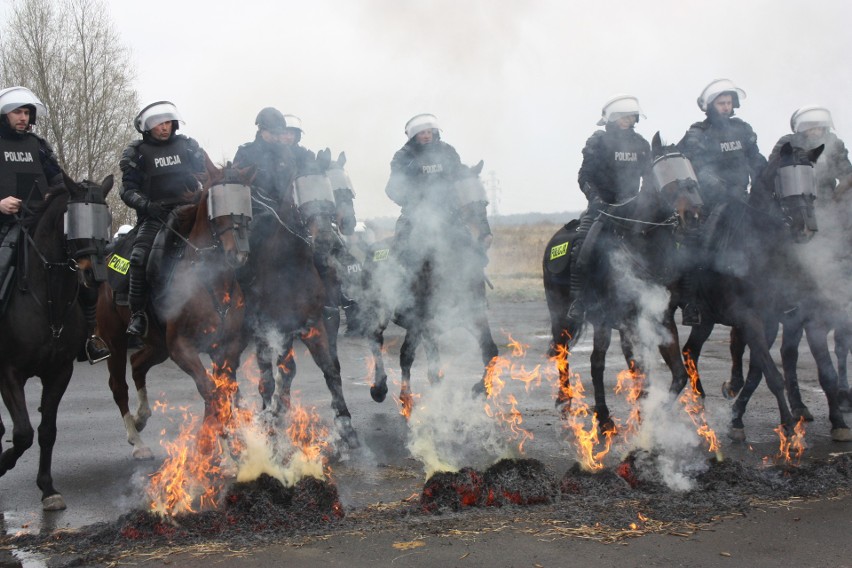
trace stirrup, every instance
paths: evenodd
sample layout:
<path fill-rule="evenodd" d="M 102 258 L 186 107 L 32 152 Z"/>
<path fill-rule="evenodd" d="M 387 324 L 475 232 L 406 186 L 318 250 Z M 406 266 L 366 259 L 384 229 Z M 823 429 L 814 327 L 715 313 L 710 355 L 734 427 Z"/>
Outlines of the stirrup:
<path fill-rule="evenodd" d="M 579 321 L 583 320 L 585 313 L 585 307 L 580 299 L 578 299 L 573 301 L 568 310 L 566 315 L 568 319 Z"/>
<path fill-rule="evenodd" d="M 129 335 L 140 337 L 146 337 L 148 330 L 148 322 L 146 313 L 143 311 L 138 311 L 131 314 L 131 319 L 128 325 L 126 332 Z"/>
<path fill-rule="evenodd" d="M 90 364 L 93 365 L 110 357 L 111 353 L 104 340 L 96 335 L 92 335 L 86 340 L 85 349 L 86 356 Z"/>

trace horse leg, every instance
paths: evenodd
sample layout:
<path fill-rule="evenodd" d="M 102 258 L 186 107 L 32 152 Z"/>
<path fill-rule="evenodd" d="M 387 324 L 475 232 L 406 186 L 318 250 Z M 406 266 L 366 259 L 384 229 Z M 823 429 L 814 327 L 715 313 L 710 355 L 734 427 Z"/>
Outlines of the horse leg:
<path fill-rule="evenodd" d="M 360 444 L 356 433 L 351 424 L 351 415 L 346 404 L 343 392 L 341 375 L 333 361 L 329 352 L 327 336 L 323 326 L 320 325 L 301 336 L 302 341 L 308 348 L 315 362 L 322 372 L 327 386 L 332 396 L 332 407 L 335 412 L 335 423 L 343 441 L 350 449 L 358 448 Z"/>
<path fill-rule="evenodd" d="M 338 355 L 338 339 L 341 317 L 339 308 L 336 306 L 327 306 L 323 308 L 323 316 L 324 322 L 327 332 L 330 354 L 337 368 L 339 372 L 341 368 Z"/>
<path fill-rule="evenodd" d="M 611 329 L 606 325 L 598 325 L 594 327 L 593 340 L 593 349 L 590 357 L 592 382 L 594 391 L 594 413 L 598 422 L 598 428 L 601 433 L 608 431 L 615 432 L 615 425 L 607 405 L 604 381 L 606 355 L 611 343 Z"/>
<path fill-rule="evenodd" d="M 32 446 L 35 433 L 29 419 L 24 388 L 26 380 L 13 369 L 7 367 L 3 369 L 4 375 L 0 384 L 0 393 L 12 419 L 12 446 L 4 450 L 0 456 L 0 477 L 8 471 L 14 468 L 21 455 Z"/>
<path fill-rule="evenodd" d="M 442 368 L 441 357 L 436 338 L 436 334 L 431 329 L 424 329 L 423 342 L 427 363 L 427 379 L 430 385 L 435 385 L 442 381 L 444 377 L 444 372 Z"/>
<path fill-rule="evenodd" d="M 815 419 L 802 400 L 797 373 L 797 366 L 799 355 L 798 349 L 804 332 L 804 324 L 800 317 L 795 319 L 791 317 L 784 321 L 782 337 L 781 354 L 782 364 L 788 399 L 795 420 L 802 418 L 809 423 Z M 809 344 L 811 339 L 809 334 Z"/>
<path fill-rule="evenodd" d="M 698 363 L 703 346 L 706 342 L 713 330 L 715 324 L 712 322 L 707 322 L 697 326 L 692 326 L 687 341 L 681 351 L 683 359 L 687 366 L 694 366 L 695 372 L 698 373 Z M 670 393 L 676 398 L 686 385 L 688 378 L 688 374 L 685 376 L 673 376 L 673 381 L 670 388 Z"/>
<path fill-rule="evenodd" d="M 400 349 L 401 390 L 401 396 L 405 391 L 410 393 L 411 371 L 415 358 L 416 350 L 422 339 L 423 331 L 419 326 L 407 328 L 404 338 L 403 343 Z"/>
<path fill-rule="evenodd" d="M 127 386 L 124 378 L 125 368 L 120 370 L 122 380 L 118 385 L 124 384 L 124 392 L 125 408 L 121 409 L 127 435 L 128 442 L 133 446 L 132 455 L 134 459 L 139 460 L 153 459 L 153 453 L 138 433 L 144 429 L 152 413 L 147 396 L 146 379 L 147 373 L 152 367 L 165 361 L 168 356 L 166 350 L 156 347 L 150 343 L 145 343 L 142 348 L 130 357 L 132 379 L 137 390 L 138 406 L 135 416 L 128 411 L 127 404 Z M 109 358 L 111 382 L 114 370 L 119 371 L 118 366 L 127 364 L 118 356 Z M 116 367 L 112 367 L 112 359 L 116 359 Z"/>
<path fill-rule="evenodd" d="M 384 401 L 388 392 L 387 379 L 383 356 L 384 332 L 388 322 L 383 322 L 382 324 L 365 333 L 373 359 L 374 367 L 374 374 L 373 383 L 370 388 L 370 393 L 373 400 L 380 403 Z"/>
<path fill-rule="evenodd" d="M 775 397 L 778 405 L 781 423 L 788 435 L 793 433 L 794 420 L 788 406 L 784 393 L 785 389 L 783 377 L 772 359 L 766 337 L 765 328 L 760 318 L 751 311 L 742 306 L 740 310 L 733 312 L 743 314 L 738 326 L 743 333 L 746 343 L 750 350 L 751 357 L 762 371 L 770 390 Z M 729 435 L 734 440 L 741 441 L 745 439 L 744 425 L 742 419 L 751 396 L 756 388 L 756 383 L 752 385 L 747 382 L 732 406 L 732 420 Z"/>
<path fill-rule="evenodd" d="M 471 331 L 476 338 L 479 347 L 484 368 L 483 376 L 479 383 L 474 385 L 474 392 L 485 386 L 486 376 L 491 372 L 494 362 L 499 355 L 499 349 L 493 337 L 489 323 L 484 313 L 473 322 Z"/>
<path fill-rule="evenodd" d="M 839 405 L 838 386 L 838 377 L 832 362 L 827 339 L 828 329 L 821 323 L 812 320 L 805 325 L 808 343 L 817 365 L 819 383 L 827 398 L 829 413 L 829 419 L 832 426 L 831 435 L 833 441 L 847 442 L 852 441 L 852 432 L 844 421 L 842 412 Z"/>
<path fill-rule="evenodd" d="M 40 451 L 37 485 L 42 491 L 42 499 L 43 509 L 47 511 L 65 510 L 66 506 L 61 494 L 54 488 L 52 474 L 52 457 L 57 435 L 57 418 L 59 405 L 70 381 L 73 371 L 73 363 L 69 363 L 52 377 L 42 377 L 42 394 L 39 408 L 42 416 L 38 430 L 38 440 Z"/>
<path fill-rule="evenodd" d="M 835 328 L 834 338 L 835 342 L 835 354 L 837 363 L 838 379 L 839 399 L 841 410 L 848 411 L 852 410 L 852 391 L 848 382 L 847 365 L 847 359 L 850 349 L 850 338 L 852 338 L 848 324 L 844 318 L 844 324 Z"/>
<path fill-rule="evenodd" d="M 742 388 L 745 382 L 745 378 L 743 372 L 743 361 L 746 345 L 740 332 L 736 327 L 732 327 L 730 331 L 731 372 L 729 381 L 722 383 L 722 393 L 725 398 L 730 399 L 735 398 Z M 749 373 L 751 373 L 752 365 L 750 362 Z"/>

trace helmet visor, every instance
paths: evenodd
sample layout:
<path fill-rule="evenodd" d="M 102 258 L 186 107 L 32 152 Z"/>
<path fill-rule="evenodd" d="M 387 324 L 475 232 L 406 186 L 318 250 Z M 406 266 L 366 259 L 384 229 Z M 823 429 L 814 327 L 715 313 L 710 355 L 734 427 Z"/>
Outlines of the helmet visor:
<path fill-rule="evenodd" d="M 791 165 L 779 168 L 776 177 L 776 193 L 781 199 L 799 195 L 814 195 L 816 187 L 816 175 L 813 167 L 809 165 Z"/>

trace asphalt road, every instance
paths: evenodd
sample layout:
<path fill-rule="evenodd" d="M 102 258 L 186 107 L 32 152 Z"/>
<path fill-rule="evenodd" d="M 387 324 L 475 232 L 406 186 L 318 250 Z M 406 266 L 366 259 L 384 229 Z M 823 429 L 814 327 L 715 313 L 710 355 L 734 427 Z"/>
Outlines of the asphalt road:
<path fill-rule="evenodd" d="M 325 566 L 558 566 L 592 563 L 601 566 L 775 566 L 780 562 L 800 566 L 851 566 L 852 497 L 807 501 L 753 511 L 748 516 L 725 520 L 689 536 L 649 534 L 610 545 L 582 538 L 542 538 L 536 517 L 516 508 L 498 519 L 457 516 L 450 525 L 401 525 L 392 529 L 352 531 L 288 540 L 249 551 L 195 550 L 122 558 L 146 566 L 272 565 Z M 78 364 L 60 409 L 59 432 L 53 467 L 54 480 L 69 508 L 57 513 L 43 513 L 35 478 L 39 450 L 34 446 L 0 481 L 0 520 L 5 535 L 26 532 L 47 533 L 115 520 L 123 513 L 145 505 L 144 486 L 167 454 L 157 441 L 174 438 L 182 422 L 183 407 L 200 414 L 200 399 L 190 378 L 168 361 L 151 372 L 148 396 L 159 405 L 143 434 L 156 455 L 153 461 L 139 462 L 132 460 L 121 420 L 107 387 L 107 365 Z M 340 349 L 345 393 L 364 449 L 357 457 L 334 464 L 334 479 L 348 516 L 368 516 L 371 507 L 402 502 L 422 490 L 425 474 L 423 459 L 413 455 L 406 445 L 408 429 L 390 396 L 382 405 L 369 398 L 369 352 L 363 339 L 344 337 Z M 716 328 L 701 357 L 701 371 L 708 393 L 705 405 L 709 425 L 721 436 L 724 456 L 755 466 L 777 451 L 777 409 L 767 389 L 762 386 L 751 401 L 746 419 L 748 444 L 732 444 L 724 437 L 731 404 L 721 397 L 720 384 L 729 375 L 728 328 Z M 555 472 L 565 472 L 578 459 L 552 403 L 552 387 L 545 382 L 526 390 L 519 381 L 508 388 L 516 395 L 525 428 L 535 436 L 524 444 L 525 456 L 540 460 Z M 494 303 L 490 312 L 493 331 L 503 354 L 509 354 L 509 337 L 527 346 L 526 355 L 512 359 L 528 369 L 546 365 L 549 323 L 544 302 Z M 831 443 L 825 399 L 817 383 L 814 363 L 804 348 L 799 365 L 804 399 L 817 419 L 808 427 L 806 460 L 852 450 L 852 445 Z M 480 376 L 480 358 L 474 341 L 465 331 L 453 330 L 441 339 L 447 383 L 465 394 Z M 299 371 L 294 385 L 304 405 L 315 405 L 325 421 L 331 423 L 330 400 L 320 373 L 299 346 Z M 10 549 L 0 550 L 0 566 L 51 566 L 57 562 L 37 553 Z M 590 340 L 587 336 L 573 349 L 572 367 L 592 390 L 588 380 Z M 401 329 L 389 329 L 387 363 L 391 371 L 390 392 L 395 392 Z M 615 340 L 608 358 L 607 384 L 611 388 L 624 364 Z M 416 393 L 427 389 L 421 351 L 412 382 Z M 31 380 L 27 388 L 31 417 L 37 421 L 38 380 Z M 627 403 L 610 392 L 610 408 L 616 416 L 627 416 Z M 11 426 L 5 407 L 1 412 L 7 428 L 4 445 L 9 443 Z M 606 466 L 617 464 L 621 456 L 614 451 Z M 653 375 L 668 383 L 664 368 Z M 257 396 L 244 386 L 243 396 Z"/>

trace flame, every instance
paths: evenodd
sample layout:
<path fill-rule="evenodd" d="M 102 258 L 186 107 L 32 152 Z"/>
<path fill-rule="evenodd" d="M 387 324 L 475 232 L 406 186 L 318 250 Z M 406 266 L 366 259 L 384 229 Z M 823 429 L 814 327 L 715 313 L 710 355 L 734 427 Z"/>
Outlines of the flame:
<path fill-rule="evenodd" d="M 715 433 L 707 423 L 702 397 L 698 387 L 698 383 L 699 375 L 697 369 L 696 364 L 689 351 L 683 351 L 685 367 L 690 379 L 690 388 L 685 390 L 679 399 L 693 423 L 697 428 L 697 433 L 708 443 L 708 451 L 716 454 L 718 461 L 722 458 L 718 439 Z"/>
<path fill-rule="evenodd" d="M 392 395 L 399 408 L 399 413 L 408 421 L 410 418 L 415 405 L 415 401 L 420 399 L 421 395 L 418 393 L 414 393 L 411 391 L 409 386 L 401 387 L 399 397 Z"/>
<path fill-rule="evenodd" d="M 517 399 L 510 393 L 503 394 L 506 382 L 502 377 L 507 373 L 511 379 L 524 382 L 527 389 L 538 374 L 526 372 L 521 365 L 520 369 L 507 357 L 495 356 L 487 365 L 483 381 L 487 395 L 484 410 L 486 415 L 497 420 L 500 426 L 508 431 L 510 440 L 517 442 L 517 450 L 523 455 L 525 442 L 534 438 L 533 434 L 521 426 L 523 422 L 523 415 L 517 407 Z M 519 357 L 525 355 L 525 348 L 520 344 L 513 341 L 513 354 Z"/>
<path fill-rule="evenodd" d="M 624 432 L 625 437 L 635 436 L 638 432 L 641 424 L 641 411 L 639 403 L 640 398 L 643 394 L 646 377 L 638 367 L 634 361 L 630 361 L 629 368 L 621 371 L 617 375 L 617 383 L 614 390 L 616 394 L 625 393 L 625 397 L 630 407 L 630 413 L 625 425 Z"/>
<path fill-rule="evenodd" d="M 556 354 L 549 359 L 554 365 L 559 377 L 557 400 L 566 401 L 563 412 L 564 427 L 573 431 L 573 441 L 580 466 L 586 471 L 598 471 L 604 468 L 603 459 L 609 452 L 611 448 L 615 431 L 611 430 L 604 433 L 603 442 L 599 436 L 598 419 L 596 414 L 590 412 L 589 406 L 585 401 L 585 390 L 579 374 L 571 374 L 568 358 L 570 354 L 567 348 L 561 345 L 556 345 Z M 591 414 L 591 422 L 587 430 L 585 423 L 587 417 Z M 603 449 L 595 451 L 602 443 Z"/>
<path fill-rule="evenodd" d="M 303 333 L 301 337 L 303 340 L 315 338 L 319 336 L 321 331 L 316 327 L 311 327 L 304 333 Z"/>
<path fill-rule="evenodd" d="M 779 435 L 780 442 L 779 451 L 775 458 L 776 463 L 781 463 L 798 465 L 804 452 L 807 447 L 805 440 L 805 421 L 802 416 L 794 427 L 794 431 L 792 435 L 788 437 L 785 433 L 783 426 L 780 425 L 773 430 Z"/>

